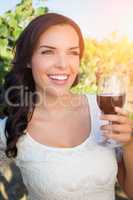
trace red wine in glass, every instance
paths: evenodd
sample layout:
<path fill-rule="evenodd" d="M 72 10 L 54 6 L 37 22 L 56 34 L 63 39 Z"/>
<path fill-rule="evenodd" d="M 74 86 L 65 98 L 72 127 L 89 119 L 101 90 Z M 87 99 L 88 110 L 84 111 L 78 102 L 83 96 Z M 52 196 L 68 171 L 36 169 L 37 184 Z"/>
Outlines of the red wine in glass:
<path fill-rule="evenodd" d="M 123 81 L 122 77 L 119 76 L 115 74 L 102 78 L 103 79 L 99 80 L 98 86 L 97 99 L 97 103 L 102 113 L 107 114 L 117 114 L 115 111 L 115 106 L 120 107 L 122 108 L 124 105 L 126 97 L 124 85 L 124 81 Z M 115 147 L 120 146 L 121 146 L 118 142 L 112 139 L 110 139 L 104 138 L 103 142 L 101 144 L 105 146 Z M 112 122 L 109 122 L 109 124 L 112 124 Z"/>
<path fill-rule="evenodd" d="M 118 95 L 105 94 L 97 95 L 97 102 L 99 107 L 104 114 L 116 114 L 115 110 L 115 106 L 119 107 L 123 107 L 123 106 L 125 102 L 125 93 L 121 94 L 116 94 Z"/>

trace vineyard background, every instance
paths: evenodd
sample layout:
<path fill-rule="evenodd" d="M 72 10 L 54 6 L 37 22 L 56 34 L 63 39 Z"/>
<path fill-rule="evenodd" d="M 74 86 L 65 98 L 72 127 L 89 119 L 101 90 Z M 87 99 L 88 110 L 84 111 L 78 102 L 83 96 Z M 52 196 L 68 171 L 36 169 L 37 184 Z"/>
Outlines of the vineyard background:
<path fill-rule="evenodd" d="M 127 37 L 119 38 L 116 32 L 112 32 L 109 37 L 101 41 L 91 38 L 85 38 L 85 50 L 84 57 L 82 60 L 80 68 L 80 83 L 74 88 L 72 90 L 77 93 L 86 93 L 88 92 L 95 93 L 97 88 L 97 84 L 96 86 L 98 76 L 103 76 L 112 72 L 118 73 L 123 75 L 125 79 L 125 83 L 127 87 L 127 99 L 126 108 L 132 115 L 133 107 L 133 43 L 128 41 Z M 43 7 L 33 8 L 32 4 L 32 0 L 22 0 L 16 7 L 13 11 L 10 10 L 4 13 L 0 18 L 0 85 L 1 89 L 4 82 L 4 77 L 9 70 L 10 70 L 12 66 L 11 62 L 13 57 L 14 51 L 15 42 L 23 29 L 28 23 L 32 19 L 36 16 L 43 14 L 48 12 L 48 7 Z M 8 199 L 13 200 L 27 199 L 27 192 L 22 182 L 21 176 L 19 171 L 16 167 L 13 161 L 9 161 L 1 151 L 0 153 L 0 199 L 4 200 Z M 127 199 L 117 184 L 116 195 L 117 195 L 116 199 L 122 200 Z M 0 105 L 0 112 L 4 108 Z M 19 189 L 22 192 L 18 192 Z M 45 0 L 43 4 L 45 5 Z"/>

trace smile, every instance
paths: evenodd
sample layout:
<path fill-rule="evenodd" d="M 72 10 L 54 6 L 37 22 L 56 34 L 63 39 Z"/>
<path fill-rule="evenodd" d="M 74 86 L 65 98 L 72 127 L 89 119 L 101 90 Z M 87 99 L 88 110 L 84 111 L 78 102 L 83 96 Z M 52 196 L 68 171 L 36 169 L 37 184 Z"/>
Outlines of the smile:
<path fill-rule="evenodd" d="M 61 75 L 48 75 L 48 77 L 54 80 L 67 80 L 69 76 L 70 75 L 65 75 L 67 74 L 63 75 L 65 74 Z"/>
<path fill-rule="evenodd" d="M 67 81 L 69 77 L 69 75 L 67 74 L 51 74 L 47 76 L 54 82 L 52 83 L 59 84 L 65 84 Z"/>

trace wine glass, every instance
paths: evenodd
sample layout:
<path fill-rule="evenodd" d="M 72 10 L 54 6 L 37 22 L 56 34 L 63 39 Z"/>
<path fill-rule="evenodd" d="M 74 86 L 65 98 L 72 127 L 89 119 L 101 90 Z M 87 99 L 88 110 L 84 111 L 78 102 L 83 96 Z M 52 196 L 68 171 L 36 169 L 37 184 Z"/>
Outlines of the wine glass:
<path fill-rule="evenodd" d="M 97 93 L 97 103 L 100 109 L 103 114 L 116 114 L 115 110 L 115 106 L 121 107 L 121 109 L 124 105 L 126 97 L 126 91 L 125 87 L 124 78 L 121 76 L 116 74 L 112 74 L 101 78 L 98 82 Z M 112 148 L 117 147 L 122 145 L 115 140 L 111 139 L 107 139 L 106 137 L 102 136 L 102 140 L 100 142 L 101 145 L 107 146 Z M 109 125 L 113 123 L 109 121 Z"/>

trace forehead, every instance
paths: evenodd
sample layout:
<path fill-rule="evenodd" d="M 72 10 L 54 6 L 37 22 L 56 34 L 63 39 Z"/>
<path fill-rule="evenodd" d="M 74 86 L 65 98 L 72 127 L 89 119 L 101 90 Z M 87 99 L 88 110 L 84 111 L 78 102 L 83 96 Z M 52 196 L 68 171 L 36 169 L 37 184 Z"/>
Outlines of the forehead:
<path fill-rule="evenodd" d="M 44 44 L 51 45 L 55 45 L 59 44 L 60 45 L 71 46 L 75 45 L 79 46 L 79 37 L 77 32 L 76 31 L 71 25 L 62 24 L 60 25 L 55 25 L 49 28 L 48 30 L 41 34 L 41 35 L 38 41 L 38 45 L 46 45 Z"/>

